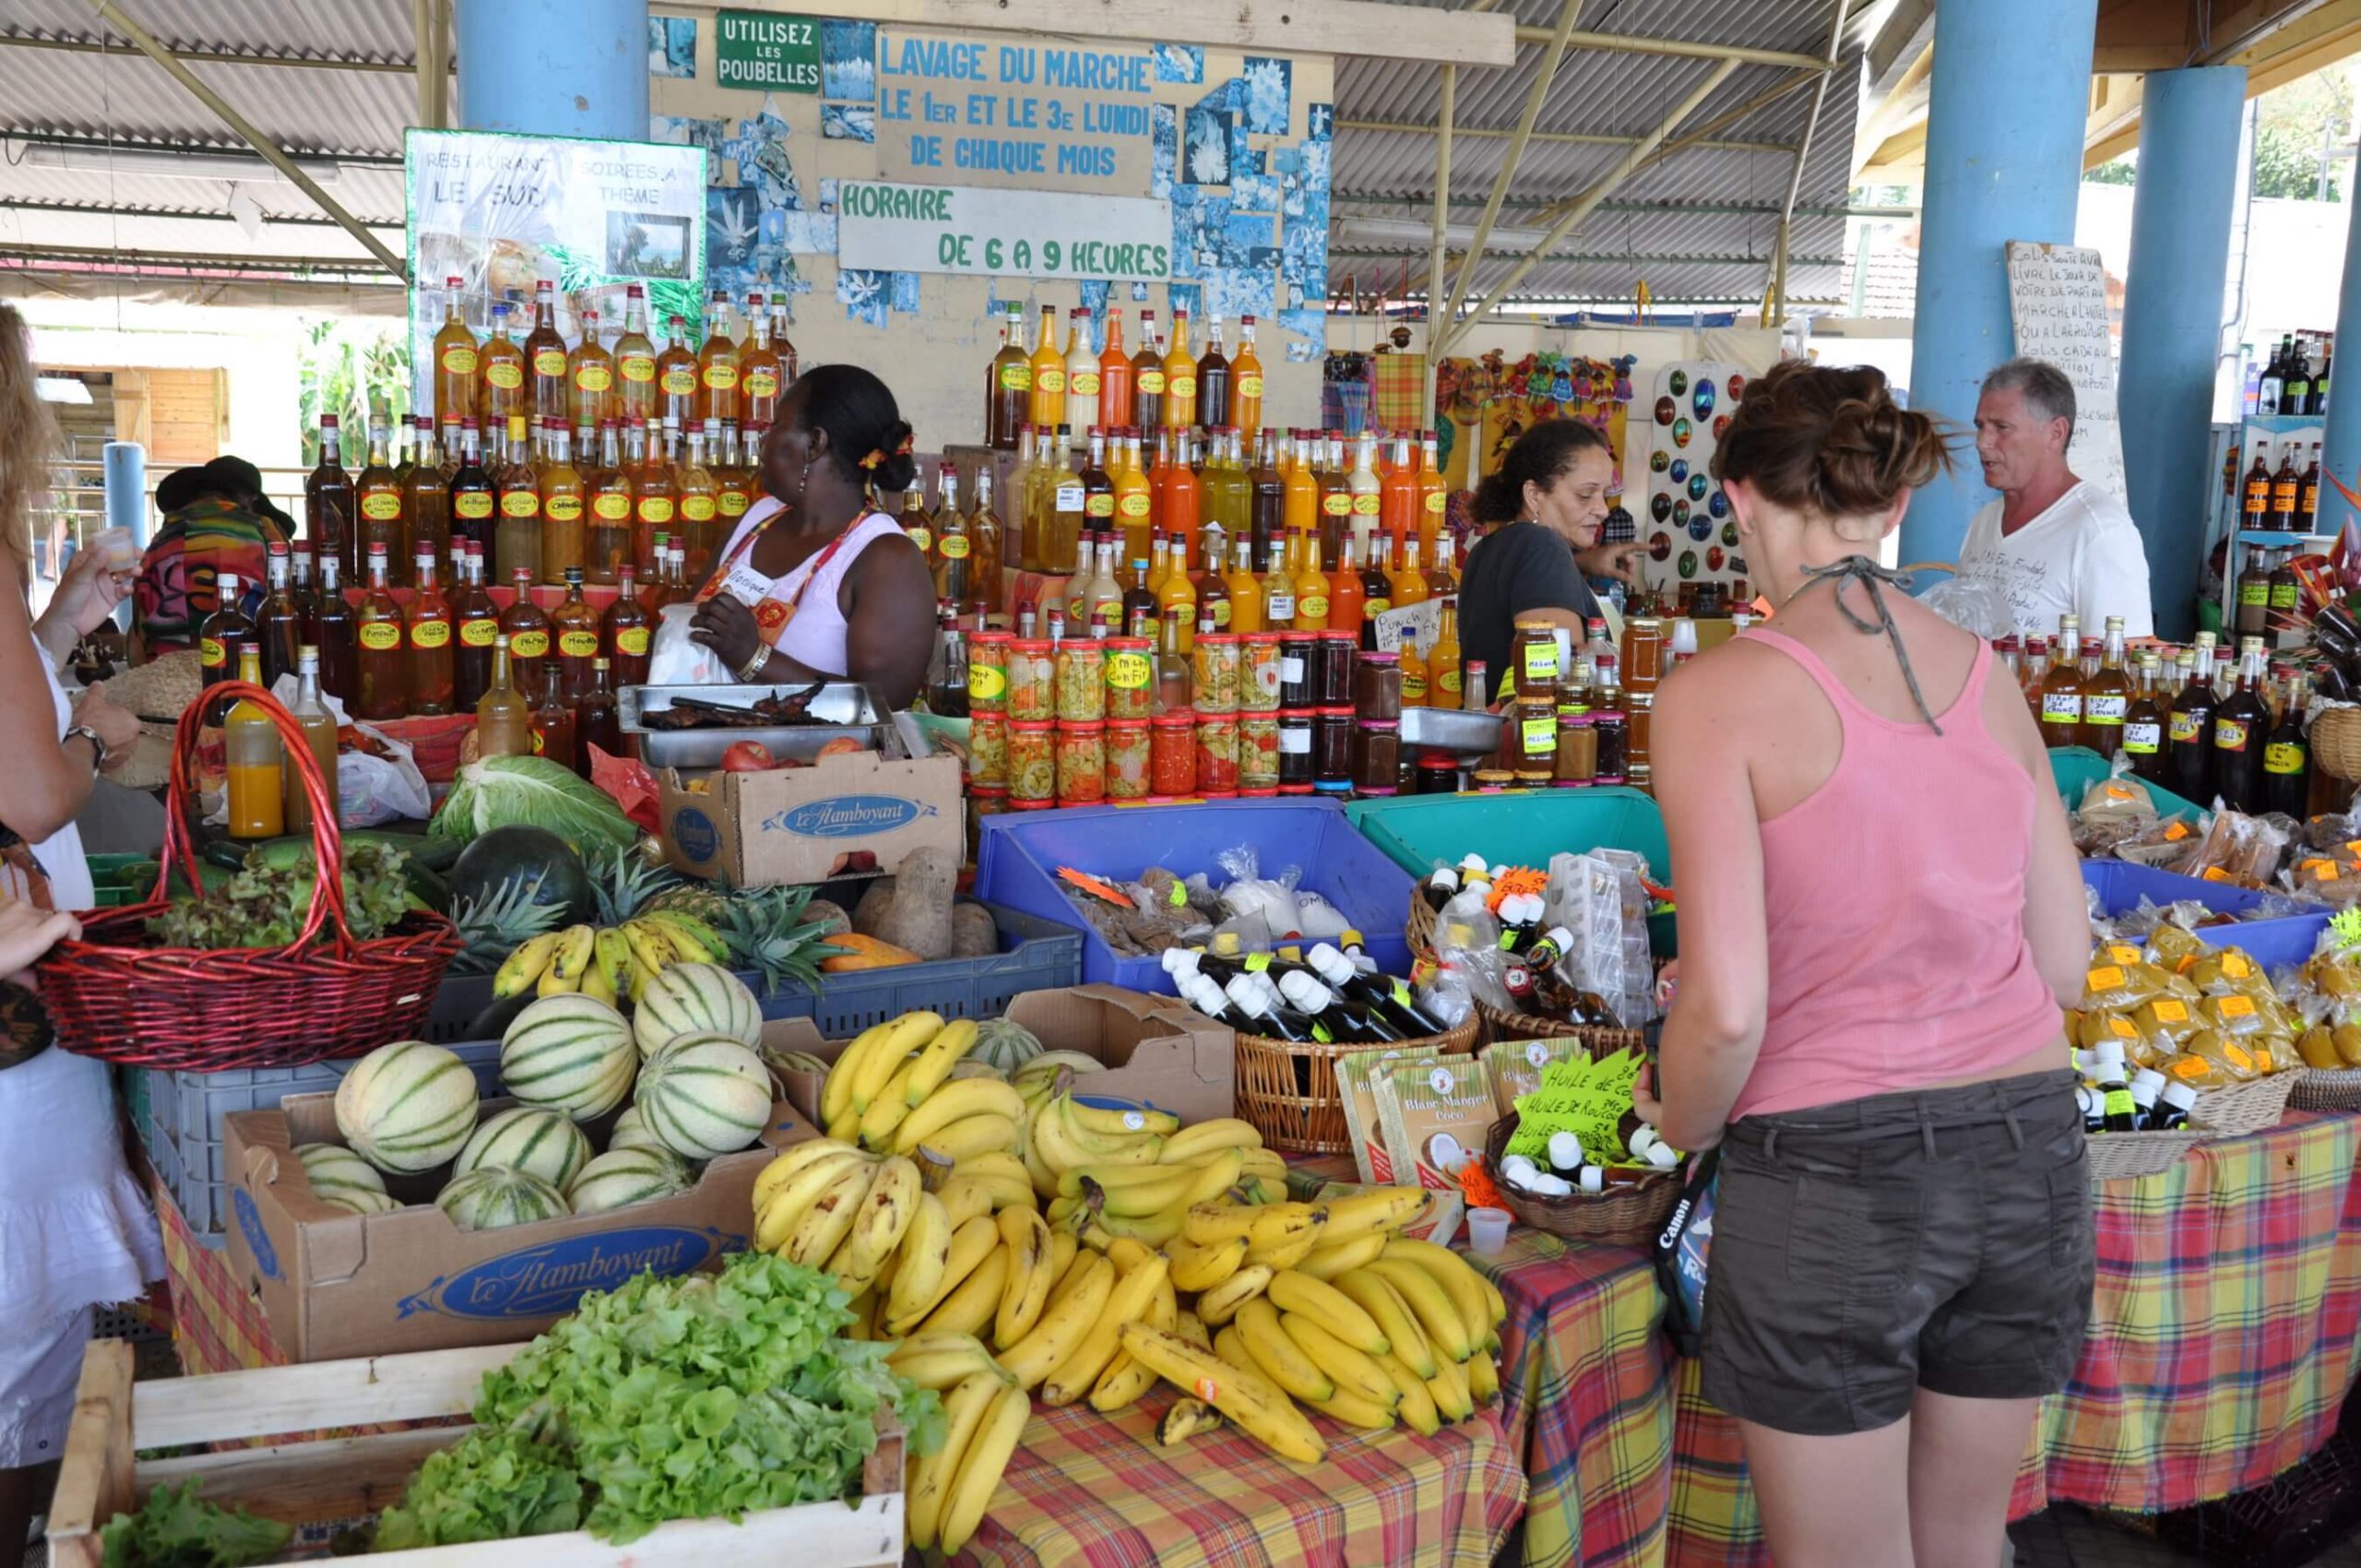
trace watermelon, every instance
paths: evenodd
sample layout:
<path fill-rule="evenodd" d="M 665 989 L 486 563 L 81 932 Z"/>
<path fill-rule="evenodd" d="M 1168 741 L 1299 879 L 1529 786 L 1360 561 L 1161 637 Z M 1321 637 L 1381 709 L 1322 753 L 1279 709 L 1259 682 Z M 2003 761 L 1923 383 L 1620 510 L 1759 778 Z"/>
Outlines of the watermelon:
<path fill-rule="evenodd" d="M 770 1119 L 772 1088 L 769 1074 L 754 1052 L 734 1039 L 718 1032 L 685 1035 L 647 1059 L 642 1065 L 635 1103 L 644 1125 L 670 1151 L 687 1159 L 708 1159 L 746 1147 L 755 1141 Z"/>
<path fill-rule="evenodd" d="M 509 1094 L 524 1105 L 564 1112 L 578 1122 L 591 1121 L 619 1104 L 629 1092 L 638 1058 L 631 1027 L 612 1005 L 579 992 L 538 998 L 519 1012 L 504 1035 L 501 1052 L 501 1078 Z"/>
<path fill-rule="evenodd" d="M 352 1150 L 380 1170 L 407 1173 L 429 1170 L 455 1157 L 477 1125 L 479 1088 L 471 1070 L 453 1051 L 425 1042 L 407 1039 L 380 1047 L 357 1062 L 337 1088 L 334 1108 L 338 1128 Z"/>
<path fill-rule="evenodd" d="M 454 1166 L 455 1176 L 485 1168 L 512 1170 L 534 1175 L 563 1190 L 591 1157 L 590 1142 L 567 1116 L 555 1111 L 520 1106 L 503 1111 L 481 1123 L 458 1155 Z"/>
<path fill-rule="evenodd" d="M 436 1198 L 437 1206 L 462 1230 L 487 1230 L 541 1221 L 567 1215 L 571 1210 L 561 1190 L 543 1179 L 524 1172 L 482 1166 L 450 1181 Z"/>
<path fill-rule="evenodd" d="M 360 1216 L 398 1211 L 404 1205 L 383 1191 L 362 1188 L 351 1188 L 323 1195 L 322 1201 L 331 1206 Z"/>
<path fill-rule="evenodd" d="M 294 1151 L 302 1162 L 314 1196 L 332 1205 L 356 1194 L 383 1194 L 386 1190 L 382 1175 L 357 1154 L 343 1146 L 323 1143 L 298 1145 Z"/>
<path fill-rule="evenodd" d="M 558 910 L 551 929 L 598 921 L 597 891 L 580 856 L 563 837 L 540 827 L 514 824 L 492 828 L 469 842 L 452 865 L 449 879 L 453 902 L 465 899 L 481 909 L 502 897 L 517 898 Z"/>
<path fill-rule="evenodd" d="M 719 1034 L 751 1049 L 760 1044 L 762 1019 L 760 1006 L 753 992 L 727 968 L 707 962 L 669 965 L 651 979 L 643 981 L 635 997 L 635 1032 L 641 1055 L 647 1058 L 677 1039 L 689 1035 Z"/>
<path fill-rule="evenodd" d="M 1041 1053 L 1044 1045 L 1033 1032 L 1005 1018 L 991 1019 L 979 1026 L 976 1039 L 967 1054 L 970 1058 L 996 1068 L 1003 1075 L 1008 1074 Z"/>
<path fill-rule="evenodd" d="M 565 1190 L 575 1214 L 597 1213 L 679 1194 L 692 1185 L 686 1166 L 670 1152 L 654 1148 L 630 1148 L 604 1153 L 583 1167 Z"/>
<path fill-rule="evenodd" d="M 671 1151 L 646 1125 L 637 1106 L 624 1108 L 619 1115 L 607 1142 L 606 1152 L 611 1153 L 633 1149 L 647 1149 L 668 1154 Z"/>

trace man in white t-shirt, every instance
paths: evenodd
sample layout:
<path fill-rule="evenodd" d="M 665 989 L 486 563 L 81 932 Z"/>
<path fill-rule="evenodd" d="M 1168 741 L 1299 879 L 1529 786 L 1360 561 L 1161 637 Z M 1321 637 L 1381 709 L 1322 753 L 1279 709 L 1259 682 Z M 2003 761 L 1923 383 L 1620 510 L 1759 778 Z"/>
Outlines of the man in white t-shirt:
<path fill-rule="evenodd" d="M 2053 636 L 2062 614 L 2075 613 L 2086 638 L 2100 635 L 2106 616 L 2121 616 L 2127 637 L 2153 636 L 2149 576 L 2142 540 L 2120 498 L 2076 477 L 2066 461 L 2076 413 L 2072 384 L 2059 369 L 2044 362 L 2020 358 L 1996 368 L 1983 383 L 1975 420 L 1976 450 L 1986 483 L 2002 493 L 1976 511 L 1957 560 L 1961 577 L 1989 584 L 2008 601 L 2019 634 Z"/>

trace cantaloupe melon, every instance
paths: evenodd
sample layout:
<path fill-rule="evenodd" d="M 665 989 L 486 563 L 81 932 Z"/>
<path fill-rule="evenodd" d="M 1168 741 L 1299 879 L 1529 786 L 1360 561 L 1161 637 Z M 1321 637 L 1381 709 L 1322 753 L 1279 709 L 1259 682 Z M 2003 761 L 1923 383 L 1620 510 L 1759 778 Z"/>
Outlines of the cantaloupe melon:
<path fill-rule="evenodd" d="M 686 1159 L 710 1159 L 753 1144 L 770 1118 L 772 1087 L 769 1074 L 753 1051 L 725 1034 L 706 1033 L 683 1036 L 643 1062 L 635 1104 L 646 1127 L 670 1150 Z"/>
<path fill-rule="evenodd" d="M 385 1194 L 383 1176 L 352 1150 L 338 1144 L 314 1143 L 297 1146 L 294 1151 L 302 1163 L 314 1194 L 323 1201 L 334 1203 L 342 1196 L 357 1193 Z"/>
<path fill-rule="evenodd" d="M 478 1085 L 471 1070 L 453 1051 L 423 1041 L 405 1040 L 380 1047 L 357 1062 L 337 1088 L 334 1106 L 337 1126 L 352 1150 L 379 1170 L 404 1173 L 426 1170 L 455 1157 L 477 1125 Z"/>
<path fill-rule="evenodd" d="M 618 1116 L 606 1145 L 605 1152 L 618 1152 L 630 1149 L 650 1149 L 668 1154 L 671 1152 L 655 1134 L 647 1128 L 636 1105 L 625 1108 Z"/>
<path fill-rule="evenodd" d="M 760 1045 L 762 1019 L 760 1006 L 753 992 L 728 969 L 710 963 L 672 964 L 644 983 L 635 998 L 634 1032 L 643 1059 L 686 1035 L 719 1033 L 751 1049 Z"/>
<path fill-rule="evenodd" d="M 452 1179 L 436 1198 L 437 1206 L 461 1229 L 479 1230 L 500 1229 L 561 1217 L 570 1212 L 568 1203 L 558 1188 L 539 1177 L 517 1171 L 484 1166 Z"/>
<path fill-rule="evenodd" d="M 537 1176 L 563 1191 L 592 1156 L 588 1139 L 565 1114 L 552 1110 L 519 1106 L 500 1111 L 481 1124 L 454 1161 L 455 1176 L 485 1168 L 508 1169 Z"/>
<path fill-rule="evenodd" d="M 503 1087 L 521 1104 L 561 1111 L 578 1122 L 591 1121 L 622 1102 L 630 1091 L 639 1059 L 631 1026 L 613 1006 L 586 994 L 569 993 L 540 998 L 524 1008 L 504 1032 L 500 1054 Z"/>
<path fill-rule="evenodd" d="M 565 1191 L 575 1214 L 598 1213 L 674 1195 L 685 1191 L 691 1183 L 685 1164 L 670 1152 L 653 1148 L 629 1148 L 602 1154 L 585 1166 Z"/>
<path fill-rule="evenodd" d="M 383 1191 L 362 1188 L 351 1188 L 323 1195 L 322 1201 L 331 1206 L 362 1216 L 397 1211 L 405 1206 Z"/>
<path fill-rule="evenodd" d="M 986 1063 L 1007 1075 L 1039 1054 L 1044 1048 L 1040 1039 L 1029 1030 L 1005 1018 L 996 1018 L 979 1025 L 976 1040 L 968 1054 L 971 1059 Z"/>

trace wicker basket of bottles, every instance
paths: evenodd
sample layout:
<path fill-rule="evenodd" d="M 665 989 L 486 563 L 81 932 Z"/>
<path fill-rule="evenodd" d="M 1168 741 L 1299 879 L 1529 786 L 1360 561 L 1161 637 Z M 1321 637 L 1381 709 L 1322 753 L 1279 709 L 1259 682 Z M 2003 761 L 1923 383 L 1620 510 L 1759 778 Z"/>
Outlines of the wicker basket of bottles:
<path fill-rule="evenodd" d="M 2308 735 L 2313 764 L 2335 778 L 2349 782 L 2361 781 L 2361 706 L 2345 705 L 2327 708 L 2314 719 Z"/>
<path fill-rule="evenodd" d="M 1315 1154 L 1346 1153 L 1352 1147 L 1335 1066 L 1340 1057 L 1373 1048 L 1365 1042 L 1325 1044 L 1240 1033 L 1235 1037 L 1235 1098 L 1238 1114 L 1258 1129 L 1267 1146 L 1287 1152 Z M 1465 1054 L 1475 1050 L 1481 1035 L 1478 1021 L 1473 1016 L 1451 1031 L 1383 1047 L 1410 1053 Z"/>
<path fill-rule="evenodd" d="M 2266 1130 L 2279 1123 L 2295 1091 L 2310 1070 L 2297 1067 L 2226 1087 L 2201 1092 L 2189 1112 L 2192 1128 L 2210 1140 L 2243 1136 Z"/>
<path fill-rule="evenodd" d="M 2091 1136 L 2086 1142 L 2088 1172 L 2093 1180 L 2108 1181 L 2139 1179 L 2161 1173 L 2170 1169 L 2201 1139 L 2196 1131 L 2183 1130 L 2106 1133 Z"/>
<path fill-rule="evenodd" d="M 1678 1170 L 1650 1170 L 1631 1185 L 1614 1187 L 1597 1194 L 1577 1192 L 1560 1197 L 1527 1193 L 1504 1179 L 1495 1179 L 1502 1200 L 1519 1221 L 1563 1239 L 1637 1247 L 1652 1241 L 1678 1203 L 1684 1180 Z M 1520 1121 L 1513 1115 L 1496 1120 L 1486 1140 L 1486 1168 L 1497 1173 Z"/>
<path fill-rule="evenodd" d="M 1566 1038 L 1580 1039 L 1586 1052 L 1596 1059 L 1623 1051 L 1644 1049 L 1644 1036 L 1642 1031 L 1617 1028 L 1574 1024 L 1568 1021 L 1497 1008 L 1478 999 L 1475 1014 L 1483 1025 L 1482 1043 Z"/>

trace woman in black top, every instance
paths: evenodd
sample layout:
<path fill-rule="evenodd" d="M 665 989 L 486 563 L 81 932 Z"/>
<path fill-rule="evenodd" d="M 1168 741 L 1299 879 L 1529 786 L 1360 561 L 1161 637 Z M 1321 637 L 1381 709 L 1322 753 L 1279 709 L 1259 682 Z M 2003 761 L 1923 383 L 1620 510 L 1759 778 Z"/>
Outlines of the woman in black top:
<path fill-rule="evenodd" d="M 1506 670 L 1518 620 L 1537 620 L 1571 629 L 1576 647 L 1585 640 L 1585 621 L 1602 614 L 1576 555 L 1596 547 L 1607 515 L 1615 463 L 1605 435 L 1589 425 L 1567 419 L 1537 423 L 1516 441 L 1497 471 L 1480 481 L 1472 506 L 1477 523 L 1501 525 L 1475 545 L 1466 561 L 1459 594 L 1459 624 L 1465 658 L 1485 663 L 1489 701 Z M 1599 569 L 1613 572 L 1615 564 L 1601 563 Z"/>

